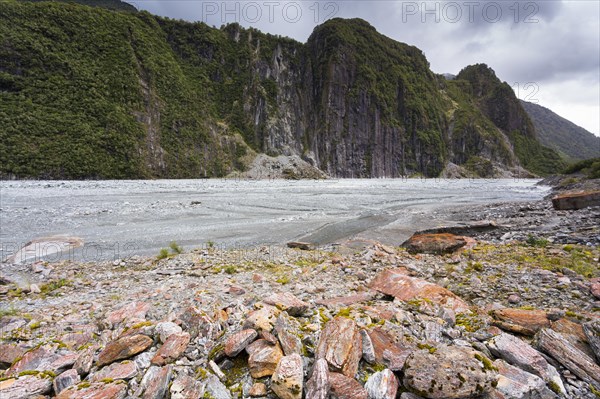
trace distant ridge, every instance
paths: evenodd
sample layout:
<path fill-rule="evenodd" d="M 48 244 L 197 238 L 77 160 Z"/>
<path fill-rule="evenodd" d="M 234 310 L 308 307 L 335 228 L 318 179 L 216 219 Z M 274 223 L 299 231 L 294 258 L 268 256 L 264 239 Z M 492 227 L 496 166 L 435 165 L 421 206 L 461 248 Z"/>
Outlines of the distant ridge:
<path fill-rule="evenodd" d="M 551 148 L 557 151 L 571 161 L 600 157 L 600 138 L 585 129 L 558 115 L 549 109 L 539 105 L 521 100 L 522 105 L 528 114 L 534 124 L 538 139 L 543 145 Z"/>

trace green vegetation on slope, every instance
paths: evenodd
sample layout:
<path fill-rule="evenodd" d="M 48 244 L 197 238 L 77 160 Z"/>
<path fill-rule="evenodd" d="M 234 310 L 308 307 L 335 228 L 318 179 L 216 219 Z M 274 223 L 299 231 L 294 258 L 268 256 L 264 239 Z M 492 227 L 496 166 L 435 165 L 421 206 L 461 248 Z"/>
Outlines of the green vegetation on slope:
<path fill-rule="evenodd" d="M 561 117 L 545 107 L 525 101 L 520 102 L 534 123 L 538 140 L 545 146 L 552 148 L 562 154 L 569 160 L 575 161 L 598 157 L 600 157 L 600 138 L 594 135 L 588 131 Z"/>

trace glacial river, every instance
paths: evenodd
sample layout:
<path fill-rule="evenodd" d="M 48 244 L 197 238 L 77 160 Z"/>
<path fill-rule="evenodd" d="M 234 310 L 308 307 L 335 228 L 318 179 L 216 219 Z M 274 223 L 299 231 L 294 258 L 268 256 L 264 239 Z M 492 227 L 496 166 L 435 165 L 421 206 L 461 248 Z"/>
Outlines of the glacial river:
<path fill-rule="evenodd" d="M 497 180 L 391 179 L 358 180 L 354 179 L 318 181 L 157 180 L 153 181 L 0 181 L 0 258 L 5 259 L 33 240 L 45 243 L 76 236 L 84 245 L 68 251 L 39 248 L 27 261 L 36 260 L 42 254 L 54 261 L 73 257 L 86 260 L 117 259 L 135 254 L 153 255 L 174 240 L 187 250 L 213 243 L 224 248 L 271 245 L 278 246 L 290 241 L 305 241 L 320 245 L 331 244 L 352 238 L 377 240 L 392 245 L 399 245 L 415 231 L 456 222 L 446 219 L 447 209 L 475 204 L 539 200 L 548 192 L 548 188 L 534 185 L 538 180 L 510 179 Z"/>

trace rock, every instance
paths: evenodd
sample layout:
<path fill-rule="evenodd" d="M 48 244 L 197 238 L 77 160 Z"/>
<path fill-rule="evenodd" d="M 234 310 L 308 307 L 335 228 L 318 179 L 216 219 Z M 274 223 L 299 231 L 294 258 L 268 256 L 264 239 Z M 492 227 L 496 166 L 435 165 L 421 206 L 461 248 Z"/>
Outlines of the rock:
<path fill-rule="evenodd" d="M 333 373 L 329 373 L 329 379 L 331 386 L 331 393 L 333 393 L 337 399 L 367 399 L 367 391 L 362 387 L 360 383 L 353 378 L 351 378 L 339 373 L 331 372 Z"/>
<path fill-rule="evenodd" d="M 594 206 L 600 206 L 600 191 L 592 191 L 590 192 L 567 193 L 556 196 L 552 198 L 552 202 L 554 209 L 559 210 L 576 210 Z"/>
<path fill-rule="evenodd" d="M 137 335 L 122 337 L 107 344 L 103 351 L 99 354 L 97 363 L 99 367 L 106 365 L 118 360 L 126 359 L 146 350 L 152 345 L 153 340 L 145 335 L 139 334 Z"/>
<path fill-rule="evenodd" d="M 362 357 L 367 363 L 374 364 L 376 360 L 375 350 L 371 339 L 367 331 L 361 328 L 360 332 L 362 341 Z"/>
<path fill-rule="evenodd" d="M 214 399 L 232 399 L 231 392 L 227 388 L 215 375 L 209 374 L 206 379 L 205 392 L 205 396 Z"/>
<path fill-rule="evenodd" d="M 393 296 L 399 300 L 406 301 L 417 299 L 425 299 L 444 307 L 450 308 L 456 313 L 463 313 L 469 311 L 469 306 L 460 298 L 445 288 L 418 278 L 410 277 L 401 269 L 387 269 L 378 274 L 370 283 L 369 287 L 385 294 Z"/>
<path fill-rule="evenodd" d="M 165 397 L 168 390 L 172 374 L 172 365 L 164 366 L 163 367 L 151 366 L 144 375 L 141 382 L 136 396 L 141 396 L 142 399 L 162 399 Z"/>
<path fill-rule="evenodd" d="M 313 366 L 312 373 L 306 384 L 306 399 L 328 399 L 331 386 L 329 379 L 329 373 L 327 361 L 324 359 L 317 359 Z"/>
<path fill-rule="evenodd" d="M 204 394 L 204 389 L 202 384 L 194 379 L 194 378 L 187 375 L 180 375 L 172 382 L 170 389 L 171 399 L 195 399 L 202 398 Z"/>
<path fill-rule="evenodd" d="M 94 355 L 96 351 L 97 347 L 95 346 L 91 346 L 81 351 L 73 366 L 77 371 L 80 376 L 86 376 L 90 371 L 92 367 L 94 360 Z"/>
<path fill-rule="evenodd" d="M 521 298 L 519 295 L 515 294 L 512 294 L 508 296 L 507 301 L 511 304 L 517 304 L 521 302 Z"/>
<path fill-rule="evenodd" d="M 164 343 L 170 335 L 182 332 L 182 328 L 178 325 L 172 322 L 162 322 L 157 324 L 155 328 L 155 332 L 159 337 L 161 343 Z"/>
<path fill-rule="evenodd" d="M 106 379 L 115 380 L 128 380 L 136 376 L 138 372 L 138 368 L 135 362 L 131 361 L 125 361 L 121 363 L 113 363 L 103 368 L 89 377 L 90 382 L 99 382 Z"/>
<path fill-rule="evenodd" d="M 539 377 L 511 365 L 499 359 L 494 362 L 494 366 L 498 369 L 499 375 L 498 381 L 496 389 L 508 398 L 515 399 L 532 399 L 536 398 L 543 399 L 553 399 L 559 397 L 547 388 L 545 382 Z"/>
<path fill-rule="evenodd" d="M 302 399 L 304 373 L 303 372 L 303 362 L 301 356 L 296 353 L 291 355 L 282 357 L 273 374 L 272 377 L 271 387 L 274 393 L 281 399 Z"/>
<path fill-rule="evenodd" d="M 252 342 L 257 338 L 258 334 L 255 329 L 245 329 L 229 336 L 224 345 L 224 353 L 229 357 L 235 357 L 242 351 Z"/>
<path fill-rule="evenodd" d="M 372 374 L 368 379 L 365 386 L 369 399 L 395 399 L 399 385 L 399 381 L 392 371 L 386 368 L 385 370 Z"/>
<path fill-rule="evenodd" d="M 7 370 L 5 375 L 9 376 L 16 375 L 24 371 L 50 371 L 56 374 L 60 374 L 67 369 L 73 366 L 73 365 L 77 359 L 78 355 L 70 352 L 63 354 L 56 353 L 49 349 L 43 346 L 41 346 L 26 353 Z"/>
<path fill-rule="evenodd" d="M 401 394 L 400 399 L 422 399 L 422 397 L 409 392 L 405 392 Z"/>
<path fill-rule="evenodd" d="M 305 242 L 288 242 L 286 247 L 298 249 L 305 250 L 307 251 L 312 250 L 313 246 L 312 244 Z"/>
<path fill-rule="evenodd" d="M 22 345 L 12 344 L 8 344 L 2 343 L 0 346 L 0 366 L 5 365 L 8 367 L 14 363 L 17 359 L 22 357 L 30 348 Z"/>
<path fill-rule="evenodd" d="M 497 373 L 490 360 L 482 353 L 466 347 L 452 347 L 444 345 L 437 347 L 435 351 L 423 350 L 414 351 L 407 359 L 403 369 L 404 375 L 404 386 L 410 390 L 422 396 L 433 399 L 442 398 L 450 399 L 463 398 L 480 395 L 492 389 L 497 379 Z"/>
<path fill-rule="evenodd" d="M 86 387 L 72 386 L 66 389 L 59 394 L 55 399 L 124 399 L 127 394 L 127 384 L 119 383 L 94 383 Z"/>
<path fill-rule="evenodd" d="M 152 363 L 161 366 L 176 361 L 184 353 L 190 341 L 190 334 L 186 332 L 176 333 L 169 336 L 163 345 L 157 352 L 152 361 Z"/>
<path fill-rule="evenodd" d="M 59 394 L 64 390 L 69 387 L 79 383 L 81 380 L 79 375 L 75 369 L 69 369 L 56 377 L 53 382 L 53 387 L 55 394 Z"/>
<path fill-rule="evenodd" d="M 357 303 L 370 301 L 376 297 L 378 293 L 371 291 L 367 292 L 363 292 L 348 296 L 329 298 L 331 299 L 322 299 L 315 301 L 316 304 L 328 307 L 335 308 L 342 306 L 349 306 Z"/>
<path fill-rule="evenodd" d="M 592 283 L 590 287 L 590 292 L 595 298 L 600 299 L 600 283 Z"/>
<path fill-rule="evenodd" d="M 590 346 L 595 355 L 597 361 L 600 365 L 600 319 L 596 319 L 596 320 L 585 323 L 582 326 L 585 334 L 588 340 Z"/>
<path fill-rule="evenodd" d="M 187 307 L 179 316 L 180 321 L 181 320 L 183 329 L 190 334 L 192 340 L 199 336 L 204 337 L 208 337 L 213 332 L 213 323 L 210 318 L 193 307 Z"/>
<path fill-rule="evenodd" d="M 401 246 L 407 249 L 408 252 L 413 254 L 418 253 L 438 254 L 439 255 L 453 252 L 463 247 L 467 244 L 467 238 L 448 233 L 431 233 L 429 234 L 415 234 L 402 244 Z"/>
<path fill-rule="evenodd" d="M 10 379 L 2 382 L 0 386 L 0 397 L 14 399 L 29 399 L 36 395 L 42 395 L 50 393 L 52 386 L 52 381 L 47 378 L 40 378 L 32 375 L 30 376 L 24 376 L 17 379 Z"/>
<path fill-rule="evenodd" d="M 589 356 L 594 359 L 595 355 L 589 344 L 588 339 L 581 324 L 573 322 L 565 318 L 563 318 L 555 322 L 551 322 L 551 329 L 559 333 L 575 347 Z"/>
<path fill-rule="evenodd" d="M 294 353 L 302 354 L 303 346 L 299 337 L 300 333 L 300 324 L 294 319 L 288 316 L 286 312 L 282 312 L 277 319 L 275 326 L 275 331 L 283 351 L 285 355 L 290 355 Z"/>
<path fill-rule="evenodd" d="M 259 397 L 266 396 L 267 394 L 267 388 L 265 384 L 263 383 L 254 383 L 250 389 L 248 393 L 250 397 Z"/>
<path fill-rule="evenodd" d="M 276 307 L 268 305 L 264 305 L 259 309 L 254 311 L 249 314 L 246 319 L 243 327 L 246 329 L 254 329 L 259 331 L 262 330 L 270 332 L 272 330 L 276 320 L 280 312 Z"/>
<path fill-rule="evenodd" d="M 349 377 L 354 377 L 358 369 L 358 365 L 362 354 L 362 339 L 358 328 L 356 324 L 353 320 L 338 316 L 327 322 L 321 333 L 320 339 L 316 351 L 316 359 L 324 358 L 333 370 L 338 371 Z"/>
<path fill-rule="evenodd" d="M 150 304 L 142 302 L 132 302 L 108 314 L 105 319 L 106 323 L 110 326 L 114 326 L 122 323 L 126 320 L 128 324 L 133 321 L 138 322 L 136 321 L 144 320 L 147 313 L 151 308 Z"/>
<path fill-rule="evenodd" d="M 495 319 L 493 324 L 505 330 L 524 335 L 532 336 L 541 328 L 546 327 L 550 327 L 550 321 L 547 317 L 547 312 L 540 310 L 530 310 L 507 308 L 494 310 L 490 314 Z"/>
<path fill-rule="evenodd" d="M 395 371 L 402 369 L 407 357 L 411 354 L 415 347 L 402 346 L 396 342 L 392 336 L 380 328 L 374 328 L 368 332 L 368 334 L 372 344 L 376 363 L 386 364 L 388 368 Z"/>
<path fill-rule="evenodd" d="M 263 302 L 267 304 L 275 306 L 282 311 L 286 311 L 289 315 L 294 316 L 301 316 L 307 311 L 310 306 L 311 305 L 299 299 L 290 293 L 284 292 L 286 293 L 281 293 L 273 294 L 264 299 Z"/>
<path fill-rule="evenodd" d="M 543 356 L 535 349 L 515 336 L 505 333 L 496 336 L 489 341 L 487 345 L 491 352 L 511 364 L 540 377 L 547 383 L 554 387 L 559 392 L 566 394 L 566 392 L 559 373 L 553 366 L 549 364 Z"/>
<path fill-rule="evenodd" d="M 547 328 L 542 328 L 535 337 L 535 345 L 541 351 L 549 355 L 582 380 L 593 385 L 596 389 L 600 389 L 600 367 L 591 358 L 568 342 L 561 334 Z"/>
<path fill-rule="evenodd" d="M 250 373 L 253 378 L 259 378 L 272 375 L 276 368 L 280 360 L 283 356 L 283 353 L 279 344 L 273 345 L 264 339 L 260 339 L 247 346 L 246 350 L 249 354 L 248 363 Z"/>
<path fill-rule="evenodd" d="M 226 376 L 218 365 L 212 360 L 210 360 L 208 364 L 209 367 L 213 372 L 220 380 L 224 380 L 226 377 Z"/>

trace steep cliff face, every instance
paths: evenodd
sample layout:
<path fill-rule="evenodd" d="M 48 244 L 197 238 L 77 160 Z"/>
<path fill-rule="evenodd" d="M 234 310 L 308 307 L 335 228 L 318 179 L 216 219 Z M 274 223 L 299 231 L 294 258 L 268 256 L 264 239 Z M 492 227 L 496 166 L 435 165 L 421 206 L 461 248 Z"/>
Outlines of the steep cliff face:
<path fill-rule="evenodd" d="M 247 168 L 257 153 L 298 157 L 334 177 L 394 177 L 417 174 L 436 177 L 450 162 L 464 167 L 470 175 L 495 176 L 529 162 L 523 151 L 545 151 L 536 140 L 532 124 L 511 91 L 485 66 L 467 67 L 452 82 L 432 73 L 421 50 L 382 36 L 364 20 L 333 19 L 316 28 L 306 44 L 233 24 L 217 29 L 201 24 L 159 18 L 146 13 L 116 12 L 70 4 L 0 3 L 0 120 L 1 125 L 0 174 L 27 177 L 87 177 L 110 178 L 137 177 L 217 177 Z M 554 154 L 549 153 L 530 168 L 536 172 L 546 172 Z"/>

